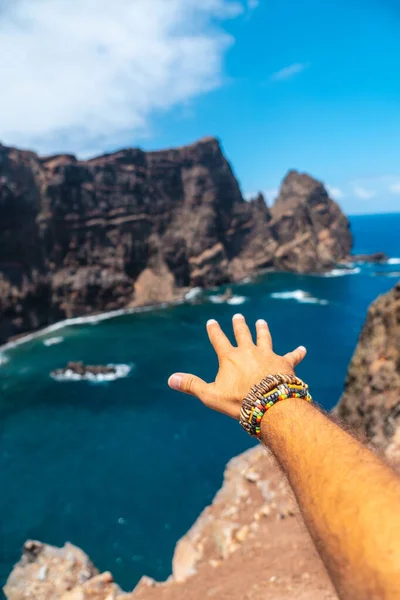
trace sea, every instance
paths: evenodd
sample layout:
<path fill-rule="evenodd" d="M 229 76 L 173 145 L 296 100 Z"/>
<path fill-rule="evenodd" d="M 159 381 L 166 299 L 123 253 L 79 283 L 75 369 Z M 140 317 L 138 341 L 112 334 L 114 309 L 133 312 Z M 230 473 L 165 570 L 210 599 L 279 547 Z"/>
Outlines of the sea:
<path fill-rule="evenodd" d="M 54 327 L 15 346 L 0 349 L 0 579 L 3 584 L 19 556 L 23 542 L 29 538 L 60 546 L 69 541 L 85 550 L 100 570 L 110 570 L 122 588 L 130 592 L 143 574 L 163 581 L 170 575 L 174 546 L 221 487 L 225 465 L 231 458 L 254 444 L 235 421 L 206 409 L 197 399 L 174 392 L 167 387 L 168 376 L 175 371 L 191 372 L 212 381 L 218 364 L 206 337 L 205 322 L 216 317 L 231 337 L 231 317 L 241 311 L 252 326 L 261 317 L 269 321 L 277 353 L 284 353 L 305 344 L 309 353 L 297 373 L 309 382 L 314 397 L 326 410 L 335 406 L 342 392 L 347 369 L 370 303 L 400 280 L 400 214 L 352 217 L 351 222 L 357 253 L 386 252 L 390 259 L 386 265 L 354 264 L 346 271 L 336 269 L 322 276 L 270 273 L 251 282 L 234 286 L 231 302 L 220 302 L 224 288 L 210 291 L 206 304 L 163 307 L 131 314 L 105 315 Z M 50 373 L 70 361 L 117 365 L 117 376 L 85 380 L 50 377 Z"/>

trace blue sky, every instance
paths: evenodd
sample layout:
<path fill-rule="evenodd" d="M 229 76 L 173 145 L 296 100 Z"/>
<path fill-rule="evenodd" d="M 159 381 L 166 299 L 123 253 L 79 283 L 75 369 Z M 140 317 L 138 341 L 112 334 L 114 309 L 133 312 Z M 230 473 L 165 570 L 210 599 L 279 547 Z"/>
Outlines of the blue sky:
<path fill-rule="evenodd" d="M 262 189 L 270 202 L 284 174 L 293 167 L 325 181 L 348 214 L 400 211 L 400 10 L 395 0 L 301 0 L 201 0 L 96 0 L 16 0 L 13 4 L 0 0 L 0 50 L 12 58 L 0 63 L 0 77 L 5 84 L 0 103 L 4 121 L 0 126 L 0 140 L 4 143 L 27 146 L 45 153 L 68 151 L 84 156 L 133 144 L 150 150 L 189 143 L 206 135 L 218 135 L 247 196 Z"/>

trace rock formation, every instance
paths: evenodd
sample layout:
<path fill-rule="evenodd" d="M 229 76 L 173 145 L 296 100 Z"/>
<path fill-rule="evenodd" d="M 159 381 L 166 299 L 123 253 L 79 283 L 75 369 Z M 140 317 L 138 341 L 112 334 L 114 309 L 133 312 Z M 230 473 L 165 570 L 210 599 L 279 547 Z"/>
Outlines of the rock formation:
<path fill-rule="evenodd" d="M 61 549 L 34 541 L 27 541 L 24 546 L 22 558 L 16 566 L 8 580 L 4 590 L 6 597 L 16 600 L 25 600 L 29 598 L 37 600 L 53 600 L 60 598 L 64 600 L 80 600 L 88 597 L 94 600 L 111 600 L 121 593 L 121 589 L 114 583 L 111 574 L 107 573 L 100 575 L 84 552 L 78 548 L 68 543 Z"/>
<path fill-rule="evenodd" d="M 117 371 L 116 367 L 111 365 L 86 365 L 82 362 L 75 362 L 69 361 L 66 366 L 60 369 L 56 369 L 51 372 L 51 376 L 56 378 L 60 376 L 64 376 L 68 373 L 74 374 L 79 376 L 83 378 L 87 375 L 116 375 Z"/>
<path fill-rule="evenodd" d="M 368 255 L 364 254 L 354 255 L 352 256 L 352 260 L 356 262 L 364 262 L 380 264 L 382 263 L 386 263 L 388 259 L 388 257 L 385 253 L 381 252 L 375 252 L 375 253 Z"/>
<path fill-rule="evenodd" d="M 365 324 L 361 333 L 357 347 L 349 367 L 343 396 L 334 412 L 354 430 L 364 436 L 378 447 L 385 448 L 397 438 L 400 446 L 400 281 L 390 292 L 380 297 L 370 306 Z"/>
<path fill-rule="evenodd" d="M 271 210 L 272 218 L 270 225 L 275 239 L 279 240 L 279 246 L 276 251 L 274 264 L 278 269 L 302 272 L 309 272 L 330 268 L 342 258 L 348 258 L 352 245 L 352 238 L 349 227 L 349 222 L 337 204 L 329 198 L 328 194 L 322 183 L 305 174 L 300 174 L 296 171 L 291 171 L 284 180 L 278 197 Z"/>
<path fill-rule="evenodd" d="M 190 146 L 157 152 L 144 152 L 138 149 L 124 150 L 82 162 L 70 155 L 40 157 L 33 153 L 0 146 L 0 343 L 11 336 L 41 327 L 63 318 L 140 304 L 173 301 L 185 289 L 196 286 L 210 286 L 240 279 L 261 269 L 270 268 L 306 272 L 327 269 L 349 256 L 353 244 L 348 221 L 328 195 L 323 185 L 310 177 L 293 171 L 289 173 L 274 207 L 270 211 L 261 195 L 249 202 L 243 199 L 238 183 L 216 139 L 208 138 Z"/>

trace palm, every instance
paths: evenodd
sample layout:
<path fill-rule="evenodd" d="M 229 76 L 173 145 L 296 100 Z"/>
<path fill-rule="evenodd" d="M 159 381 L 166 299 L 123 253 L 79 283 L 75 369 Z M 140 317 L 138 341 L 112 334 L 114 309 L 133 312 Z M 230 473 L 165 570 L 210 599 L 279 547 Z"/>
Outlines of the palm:
<path fill-rule="evenodd" d="M 205 404 L 211 408 L 235 418 L 239 419 L 241 405 L 244 398 L 252 387 L 267 375 L 278 373 L 292 374 L 296 365 L 303 359 L 306 353 L 305 348 L 301 347 L 283 357 L 275 354 L 272 349 L 272 341 L 267 322 L 260 320 L 256 322 L 257 340 L 255 344 L 243 315 L 234 315 L 233 324 L 237 347 L 233 347 L 217 322 L 213 320 L 207 323 L 207 329 L 210 341 L 216 352 L 219 362 L 219 368 L 215 381 L 209 385 L 195 375 L 185 374 L 174 374 L 169 381 L 170 386 L 174 388 L 196 396 Z"/>

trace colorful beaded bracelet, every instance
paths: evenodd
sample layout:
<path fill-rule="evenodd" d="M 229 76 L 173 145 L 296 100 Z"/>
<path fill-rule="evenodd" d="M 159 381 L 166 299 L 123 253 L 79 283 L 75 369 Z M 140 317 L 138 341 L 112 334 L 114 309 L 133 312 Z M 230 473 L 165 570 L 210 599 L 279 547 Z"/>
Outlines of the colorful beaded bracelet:
<path fill-rule="evenodd" d="M 301 398 L 312 403 L 312 398 L 309 392 L 308 385 L 294 375 L 277 374 L 268 376 L 258 384 L 254 386 L 244 400 L 242 405 L 239 424 L 252 436 L 260 439 L 261 431 L 261 421 L 266 411 L 268 410 L 278 402 L 290 398 Z"/>

